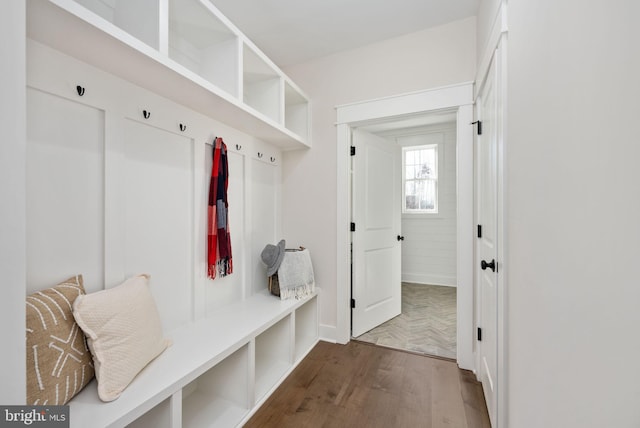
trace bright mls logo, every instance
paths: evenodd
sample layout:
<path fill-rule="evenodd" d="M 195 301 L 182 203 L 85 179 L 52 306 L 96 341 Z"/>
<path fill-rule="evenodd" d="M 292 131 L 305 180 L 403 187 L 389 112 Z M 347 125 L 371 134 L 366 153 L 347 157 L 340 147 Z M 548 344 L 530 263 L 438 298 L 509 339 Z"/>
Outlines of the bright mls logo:
<path fill-rule="evenodd" d="M 60 428 L 69 428 L 69 406 L 0 406 L 0 428 L 11 427 L 27 427 Z"/>

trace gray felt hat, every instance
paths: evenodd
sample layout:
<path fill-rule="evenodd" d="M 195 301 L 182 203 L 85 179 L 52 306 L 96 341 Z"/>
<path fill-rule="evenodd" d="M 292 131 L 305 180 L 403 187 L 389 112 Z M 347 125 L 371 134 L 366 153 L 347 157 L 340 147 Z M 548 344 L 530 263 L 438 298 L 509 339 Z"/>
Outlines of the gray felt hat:
<path fill-rule="evenodd" d="M 283 238 L 277 245 L 267 244 L 262 251 L 261 256 L 262 261 L 267 267 L 267 276 L 273 275 L 278 269 L 284 257 L 285 251 L 285 241 Z"/>

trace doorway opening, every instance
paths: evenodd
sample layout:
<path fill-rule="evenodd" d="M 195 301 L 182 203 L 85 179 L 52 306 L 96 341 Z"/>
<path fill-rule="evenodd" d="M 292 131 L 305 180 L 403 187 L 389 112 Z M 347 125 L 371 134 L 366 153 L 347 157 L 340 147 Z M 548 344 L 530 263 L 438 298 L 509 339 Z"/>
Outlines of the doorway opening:
<path fill-rule="evenodd" d="M 337 312 L 336 340 L 340 343 L 347 343 L 351 338 L 352 327 L 351 270 L 352 233 L 349 225 L 352 220 L 351 158 L 349 154 L 354 132 L 363 127 L 378 133 L 383 132 L 380 128 L 395 123 L 396 130 L 402 129 L 406 130 L 426 125 L 409 125 L 410 121 L 436 117 L 445 114 L 455 116 L 456 164 L 456 243 L 455 262 L 456 300 L 456 360 L 461 368 L 475 370 L 473 330 L 473 150 L 473 128 L 469 125 L 473 119 L 473 83 L 463 84 L 406 94 L 337 107 L 338 173 L 337 180 L 338 192 L 337 281 Z M 403 235 L 398 232 L 398 240 Z"/>
<path fill-rule="evenodd" d="M 355 330 L 360 320 L 352 320 L 352 335 L 355 340 L 431 356 L 456 359 L 457 338 L 456 275 L 457 271 L 456 190 L 456 110 L 445 110 L 391 120 L 377 121 L 357 127 L 354 131 L 365 145 L 375 139 L 385 143 L 400 155 L 393 157 L 398 164 L 394 170 L 399 176 L 393 185 L 400 186 L 398 199 L 393 201 L 383 198 L 383 203 L 397 211 L 400 218 L 400 229 L 397 234 L 401 256 L 399 282 L 401 306 L 400 314 L 384 321 L 362 334 Z M 358 181 L 354 176 L 361 173 L 356 166 L 363 162 L 354 160 L 352 171 L 352 188 Z M 381 306 L 380 291 L 383 285 L 369 293 L 377 295 L 373 305 Z M 358 197 L 352 199 L 352 204 L 360 203 Z M 381 210 L 378 206 L 372 207 L 368 204 L 368 209 Z M 358 207 L 352 206 L 352 213 L 358 212 Z M 378 316 L 376 324 L 384 320 Z M 361 316 L 355 310 L 353 316 Z M 365 267 L 368 272 L 373 268 Z"/>

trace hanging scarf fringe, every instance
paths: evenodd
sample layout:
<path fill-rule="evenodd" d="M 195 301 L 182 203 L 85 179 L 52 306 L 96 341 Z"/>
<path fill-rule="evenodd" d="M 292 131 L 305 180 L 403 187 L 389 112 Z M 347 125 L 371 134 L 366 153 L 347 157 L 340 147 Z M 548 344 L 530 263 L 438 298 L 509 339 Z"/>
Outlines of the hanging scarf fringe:
<path fill-rule="evenodd" d="M 213 146 L 213 160 L 210 184 L 208 206 L 208 277 L 213 280 L 217 274 L 222 277 L 231 274 L 233 270 L 230 235 L 229 230 L 228 201 L 227 197 L 228 185 L 228 162 L 226 146 L 221 137 L 216 137 Z"/>

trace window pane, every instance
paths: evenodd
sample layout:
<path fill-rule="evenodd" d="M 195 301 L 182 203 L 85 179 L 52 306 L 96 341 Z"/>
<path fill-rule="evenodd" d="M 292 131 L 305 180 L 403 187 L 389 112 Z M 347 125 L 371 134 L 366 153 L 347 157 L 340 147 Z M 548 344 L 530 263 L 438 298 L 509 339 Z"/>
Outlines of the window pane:
<path fill-rule="evenodd" d="M 419 194 L 419 209 L 424 210 L 433 210 L 435 207 L 435 199 L 436 191 L 435 186 L 436 182 L 432 180 L 427 180 L 419 182 L 421 183 Z"/>
<path fill-rule="evenodd" d="M 404 148 L 404 188 L 405 192 L 404 211 L 436 211 L 437 203 L 437 178 L 438 174 L 437 167 L 437 145 Z"/>
<path fill-rule="evenodd" d="M 407 210 L 413 210 L 418 209 L 418 200 L 416 196 L 415 181 L 407 181 L 405 184 L 405 206 Z"/>

